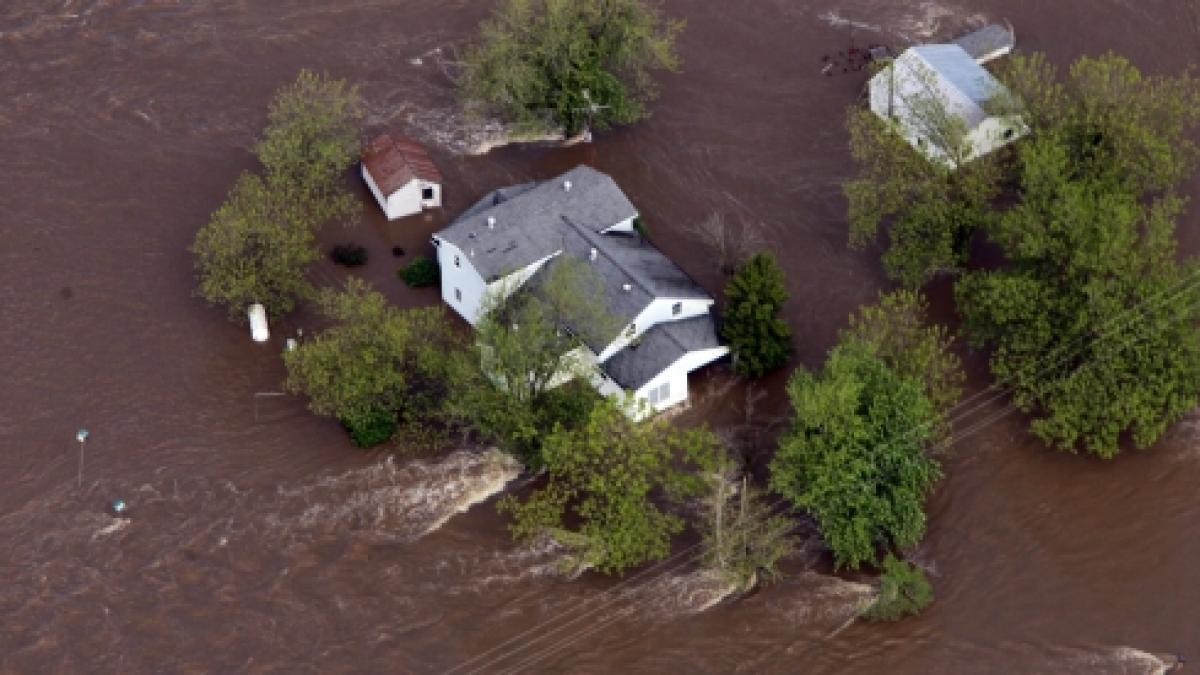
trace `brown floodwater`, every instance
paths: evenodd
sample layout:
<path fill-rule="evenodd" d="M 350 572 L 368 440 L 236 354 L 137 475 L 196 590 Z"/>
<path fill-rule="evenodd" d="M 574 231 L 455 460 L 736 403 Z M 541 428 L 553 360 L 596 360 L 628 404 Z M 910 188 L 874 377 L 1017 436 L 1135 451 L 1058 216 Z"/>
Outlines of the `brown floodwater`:
<path fill-rule="evenodd" d="M 302 401 L 279 395 L 281 338 L 312 322 L 303 311 L 280 323 L 265 347 L 195 297 L 187 245 L 242 170 L 254 169 L 250 151 L 272 92 L 306 66 L 361 82 L 371 108 L 366 133 L 399 128 L 430 142 L 447 179 L 445 214 L 387 224 L 365 197 L 361 223 L 327 228 L 322 242 L 359 241 L 372 251 L 364 275 L 402 305 L 436 303 L 435 291 L 409 292 L 393 276 L 445 219 L 497 184 L 550 176 L 584 161 L 612 174 L 642 209 L 656 243 L 714 293 L 722 282 L 712 258 L 683 227 L 713 210 L 759 223 L 787 271 L 797 364 L 818 365 L 851 310 L 885 287 L 876 251 L 848 251 L 841 182 L 851 171 L 841 113 L 862 90 L 863 72 L 820 74 L 824 57 L 856 44 L 944 39 L 984 20 L 1012 20 L 1022 49 L 1045 51 L 1057 63 L 1114 49 L 1150 72 L 1177 72 L 1200 51 L 1200 10 L 1194 0 L 842 0 L 668 1 L 668 12 L 687 19 L 681 73 L 664 77 L 652 119 L 583 147 L 505 149 L 477 159 L 453 154 L 453 94 L 431 54 L 467 39 L 491 3 L 441 0 L 240 0 L 7 0 L 0 5 L 0 570 L 0 672 L 457 672 L 1150 673 L 1163 671 L 1165 654 L 1200 655 L 1200 414 L 1179 423 L 1157 447 L 1106 462 L 1043 449 L 999 399 L 982 396 L 946 460 L 946 476 L 929 501 L 930 531 L 913 558 L 930 570 L 938 600 L 923 616 L 888 626 L 849 621 L 868 580 L 833 576 L 813 539 L 788 563 L 780 583 L 705 610 L 687 538 L 676 557 L 622 580 L 556 576 L 553 549 L 512 545 L 491 503 L 451 516 L 508 473 L 468 452 L 416 459 L 354 450 L 335 422 L 307 414 Z M 696 379 L 697 403 L 681 420 L 758 429 L 767 439 L 781 426 L 783 373 L 767 380 L 752 400 L 719 369 Z M 1200 250 L 1195 208 L 1180 220 L 1185 251 Z M 82 486 L 77 486 L 79 426 L 90 429 Z M 104 509 L 116 497 L 131 504 L 132 518 L 115 520 Z M 976 392 L 987 386 L 981 357 L 968 354 Z M 331 284 L 346 273 L 325 262 L 313 274 Z M 953 317 L 942 291 L 937 312 Z"/>

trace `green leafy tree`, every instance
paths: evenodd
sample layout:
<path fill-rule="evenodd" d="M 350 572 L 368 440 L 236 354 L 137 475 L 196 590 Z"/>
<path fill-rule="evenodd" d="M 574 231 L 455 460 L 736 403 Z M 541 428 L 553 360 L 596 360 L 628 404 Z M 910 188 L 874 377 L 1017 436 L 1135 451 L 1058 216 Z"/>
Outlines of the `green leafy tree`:
<path fill-rule="evenodd" d="M 855 105 L 847 114 L 851 153 L 858 166 L 858 174 L 842 186 L 847 197 L 851 247 L 864 248 L 875 241 L 881 228 L 887 227 L 891 243 L 882 259 L 888 276 L 913 289 L 941 274 L 956 274 L 962 270 L 968 258 L 970 241 L 976 231 L 992 219 L 991 203 L 998 193 L 1003 175 L 996 152 L 958 165 L 933 162 L 911 146 L 891 123 Z M 955 150 L 956 131 L 933 132 L 947 118 L 937 99 L 915 109 L 942 112 L 928 112 L 923 123 L 930 138 L 945 137 L 945 151 L 960 156 L 963 150 Z"/>
<path fill-rule="evenodd" d="M 874 562 L 880 547 L 904 548 L 917 544 L 925 530 L 924 498 L 941 475 L 940 465 L 924 452 L 937 422 L 937 413 L 920 380 L 902 375 L 887 366 L 871 345 L 854 340 L 836 346 L 819 375 L 799 368 L 788 381 L 787 390 L 795 415 L 792 428 L 784 435 L 771 466 L 771 487 L 815 518 L 834 556 L 835 566 L 857 568 L 864 562 Z"/>
<path fill-rule="evenodd" d="M 328 211 L 331 215 L 343 215 L 352 212 L 356 204 L 354 196 L 340 187 L 341 174 L 357 160 L 361 147 L 359 129 L 365 115 L 366 107 L 358 86 L 303 69 L 294 83 L 280 89 L 270 105 L 267 128 L 255 151 L 265 170 L 268 182 L 274 186 L 287 185 L 299 196 L 306 196 L 312 207 Z"/>
<path fill-rule="evenodd" d="M 615 338 L 620 328 L 619 321 L 608 311 L 602 280 L 584 263 L 574 258 L 559 256 L 522 287 L 513 289 L 500 284 L 483 299 L 482 315 L 476 326 L 476 341 L 484 368 L 517 402 L 528 403 L 562 382 L 591 375 L 590 363 L 579 355 L 588 343 L 602 343 Z"/>
<path fill-rule="evenodd" d="M 1182 182 L 1196 166 L 1197 148 L 1192 132 L 1200 122 L 1200 81 L 1190 69 L 1178 76 L 1146 76 L 1125 58 L 1110 53 L 1097 57 L 1082 57 L 1071 66 L 1064 78 L 1041 54 L 1018 54 L 1009 59 L 999 73 L 1025 115 L 1035 137 L 1053 136 L 1066 152 L 1071 177 L 1098 180 L 1136 195 L 1161 194 Z"/>
<path fill-rule="evenodd" d="M 1021 153 L 1023 182 L 1020 202 L 1008 211 L 992 235 L 1010 262 L 1002 269 L 973 272 L 960 281 L 955 292 L 971 343 L 992 348 L 991 371 L 998 381 L 1013 388 L 1014 404 L 1035 415 L 1032 430 L 1048 443 L 1070 451 L 1082 447 L 1105 458 L 1117 454 L 1121 436 L 1127 432 L 1138 447 L 1146 447 L 1159 438 L 1167 426 L 1196 405 L 1200 376 L 1200 268 L 1195 261 L 1177 263 L 1173 232 L 1181 201 L 1170 196 L 1148 201 L 1095 174 L 1081 176 L 1071 143 L 1051 134 L 1026 142 Z"/>
<path fill-rule="evenodd" d="M 932 587 L 923 571 L 910 563 L 896 558 L 890 552 L 883 561 L 879 595 L 862 613 L 865 618 L 876 621 L 896 621 L 906 616 L 920 614 L 933 600 Z"/>
<path fill-rule="evenodd" d="M 726 305 L 721 327 L 722 337 L 728 344 L 733 355 L 734 368 L 741 374 L 756 378 L 786 363 L 791 354 L 790 328 L 779 316 L 787 297 L 783 273 L 773 256 L 761 253 L 755 255 L 739 268 L 725 288 Z"/>
<path fill-rule="evenodd" d="M 531 127 L 559 127 L 573 134 L 588 124 L 598 129 L 636 121 L 648 115 L 646 104 L 656 94 L 651 71 L 678 69 L 674 44 L 683 22 L 663 19 L 657 8 L 641 0 L 506 0 L 491 18 L 481 24 L 481 40 L 465 52 L 460 91 L 469 104 L 499 114 L 511 122 Z"/>
<path fill-rule="evenodd" d="M 417 436 L 433 430 L 443 419 L 443 406 L 454 369 L 454 355 L 461 352 L 441 307 L 402 310 L 391 306 L 381 294 L 371 290 L 365 282 L 352 277 L 341 292 L 326 288 L 317 295 L 317 306 L 332 326 L 284 354 L 287 376 L 285 386 L 289 392 L 306 395 L 314 412 L 339 418 L 358 440 L 382 442 L 398 424 L 401 429 Z"/>
<path fill-rule="evenodd" d="M 254 302 L 261 302 L 273 317 L 292 311 L 298 299 L 310 296 L 312 289 L 306 277 L 307 266 L 321 256 L 315 243 L 307 209 L 286 190 L 269 188 L 258 176 L 246 173 L 241 176 L 225 202 L 199 231 L 191 248 L 199 281 L 198 294 L 210 303 L 225 305 L 231 317 L 243 317 L 247 307 Z"/>
<path fill-rule="evenodd" d="M 603 573 L 619 573 L 646 562 L 664 558 L 669 552 L 671 537 L 683 530 L 684 521 L 658 504 L 658 495 L 674 500 L 697 492 L 700 488 L 696 478 L 677 467 L 676 460 L 700 452 L 698 448 L 718 442 L 706 431 L 678 429 L 656 419 L 642 424 L 631 422 L 616 402 L 605 399 L 593 408 L 585 424 L 576 430 L 555 429 L 545 440 L 543 452 L 547 474 L 546 484 L 522 503 L 511 495 L 500 501 L 500 509 L 513 515 L 511 530 L 516 539 L 526 541 L 547 535 L 569 548 L 575 567 L 593 567 Z"/>
<path fill-rule="evenodd" d="M 850 318 L 850 328 L 842 333 L 841 342 L 858 340 L 872 346 L 883 362 L 902 376 L 915 378 L 924 383 L 927 395 L 940 415 L 945 415 L 960 398 L 965 377 L 960 359 L 952 349 L 954 338 L 946 326 L 927 324 L 928 304 L 924 296 L 917 292 L 902 289 L 888 293 L 883 293 L 876 304 L 862 307 Z"/>

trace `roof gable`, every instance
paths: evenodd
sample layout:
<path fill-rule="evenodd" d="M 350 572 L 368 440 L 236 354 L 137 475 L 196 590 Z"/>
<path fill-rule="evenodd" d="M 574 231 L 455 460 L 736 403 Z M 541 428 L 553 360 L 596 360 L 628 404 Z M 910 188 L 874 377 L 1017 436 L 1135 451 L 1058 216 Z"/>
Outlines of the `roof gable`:
<path fill-rule="evenodd" d="M 440 172 L 429 157 L 425 149 L 413 140 L 404 136 L 383 134 L 372 141 L 363 152 L 362 161 L 364 167 L 381 192 L 386 196 L 408 184 L 411 180 L 418 179 L 440 184 L 443 180 Z"/>

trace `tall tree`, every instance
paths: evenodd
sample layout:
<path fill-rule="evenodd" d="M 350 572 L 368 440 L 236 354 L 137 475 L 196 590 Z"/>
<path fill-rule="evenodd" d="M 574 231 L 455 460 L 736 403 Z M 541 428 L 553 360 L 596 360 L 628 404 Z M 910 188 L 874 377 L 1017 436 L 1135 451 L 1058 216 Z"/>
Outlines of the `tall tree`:
<path fill-rule="evenodd" d="M 1173 232 L 1181 201 L 1170 196 L 1147 201 L 1097 172 L 1081 172 L 1072 144 L 1060 135 L 1045 135 L 1027 142 L 1021 150 L 1023 182 L 1020 202 L 1008 211 L 992 235 L 1010 262 L 1003 269 L 972 272 L 960 281 L 955 292 L 972 343 L 993 348 L 990 367 L 997 380 L 1013 388 L 1015 404 L 1036 416 L 1031 428 L 1047 442 L 1069 451 L 1083 447 L 1105 458 L 1117 454 L 1121 436 L 1127 431 L 1139 448 L 1153 443 L 1170 424 L 1196 405 L 1200 377 L 1200 266 L 1195 261 L 1177 263 Z"/>
<path fill-rule="evenodd" d="M 721 326 L 722 337 L 728 343 L 733 356 L 735 369 L 742 374 L 756 378 L 786 363 L 791 354 L 790 328 L 779 316 L 787 297 L 783 272 L 771 254 L 760 253 L 755 255 L 739 268 L 725 288 L 726 307 Z"/>
<path fill-rule="evenodd" d="M 940 465 L 924 451 L 937 422 L 937 412 L 918 379 L 901 375 L 887 366 L 870 345 L 853 339 L 834 348 L 820 374 L 797 369 L 786 387 L 795 415 L 792 428 L 783 437 L 771 466 L 771 486 L 788 500 L 812 514 L 834 556 L 835 566 L 857 568 L 864 562 L 875 562 L 880 548 L 914 546 L 924 534 L 926 520 L 923 508 L 925 496 L 941 475 Z"/>
<path fill-rule="evenodd" d="M 859 340 L 872 346 L 884 363 L 901 375 L 914 378 L 924 383 L 926 393 L 940 415 L 944 416 L 960 397 L 965 376 L 960 359 L 952 349 L 954 338 L 945 326 L 927 323 L 928 303 L 924 296 L 917 292 L 902 289 L 888 293 L 882 293 L 877 303 L 861 307 L 850 319 L 850 327 L 841 334 L 841 341 Z"/>
<path fill-rule="evenodd" d="M 357 160 L 361 146 L 359 130 L 366 108 L 358 86 L 303 69 L 294 83 L 280 89 L 272 100 L 268 115 L 268 125 L 255 149 L 270 184 L 290 186 L 296 195 L 306 196 L 312 207 L 324 210 L 325 214 L 319 221 L 351 212 L 356 203 L 354 196 L 339 187 L 340 175 Z"/>
<path fill-rule="evenodd" d="M 1146 76 L 1125 58 L 1111 53 L 1096 57 L 1082 57 L 1071 65 L 1065 77 L 1040 54 L 1014 55 L 998 72 L 1026 117 L 1034 137 L 1053 136 L 1066 153 L 1071 178 L 1099 180 L 1136 195 L 1160 195 L 1181 183 L 1195 167 L 1199 152 L 1191 132 L 1200 124 L 1200 81 L 1190 69 L 1177 76 Z"/>
<path fill-rule="evenodd" d="M 888 276 L 913 289 L 941 274 L 958 274 L 967 262 L 972 235 L 992 218 L 991 203 L 998 193 L 1002 177 L 1000 161 L 994 153 L 958 165 L 933 162 L 911 146 L 891 124 L 871 112 L 856 106 L 848 111 L 851 153 L 859 167 L 857 176 L 843 184 L 848 203 L 851 247 L 864 248 L 875 241 L 881 228 L 887 226 L 891 244 L 882 258 Z M 915 111 L 926 111 L 925 127 L 936 128 L 947 116 L 938 100 L 932 99 Z M 940 134 L 930 133 L 933 138 L 946 137 L 946 152 L 961 154 L 952 140 L 956 134 L 951 129 Z"/>
<path fill-rule="evenodd" d="M 285 385 L 290 392 L 307 395 L 313 412 L 338 418 L 350 429 L 356 440 L 382 442 L 397 425 L 409 432 L 429 432 L 439 422 L 455 365 L 452 360 L 462 348 L 451 332 L 442 307 L 399 310 L 361 280 L 351 277 L 341 292 L 323 288 L 316 300 L 322 314 L 333 325 L 283 355 L 288 374 Z M 366 433 L 381 428 L 384 433 Z"/>
<path fill-rule="evenodd" d="M 698 525 L 704 540 L 703 562 L 735 589 L 748 590 L 761 583 L 773 581 L 780 575 L 776 564 L 795 549 L 796 541 L 790 534 L 794 527 L 793 521 L 784 515 L 776 514 L 759 489 L 751 483 L 749 474 L 732 459 L 727 448 L 719 444 L 704 444 L 693 457 L 705 486 L 700 501 L 701 516 Z"/>
<path fill-rule="evenodd" d="M 199 231 L 191 247 L 199 282 L 198 293 L 210 303 L 226 305 L 231 318 L 242 317 L 249 304 L 261 302 L 273 317 L 292 311 L 298 299 L 310 296 L 312 289 L 305 275 L 309 264 L 319 257 L 306 207 L 290 190 L 269 187 L 257 176 L 245 172 L 239 179 L 226 201 Z"/>
<path fill-rule="evenodd" d="M 664 19 L 656 7 L 641 0 L 505 0 L 494 16 L 481 24 L 481 40 L 465 52 L 460 91 L 469 104 L 501 115 L 508 121 L 532 127 L 558 127 L 574 134 L 587 124 L 599 129 L 636 121 L 648 115 L 646 105 L 655 95 L 652 70 L 677 70 L 678 58 L 673 47 L 683 22 Z"/>
<path fill-rule="evenodd" d="M 639 424 L 631 422 L 616 402 L 605 400 L 594 406 L 584 426 L 577 430 L 557 429 L 546 438 L 543 451 L 547 474 L 546 484 L 522 503 L 510 495 L 502 500 L 499 508 L 514 515 L 511 530 L 517 540 L 531 540 L 547 534 L 570 549 L 577 567 L 594 567 L 602 573 L 619 573 L 648 561 L 662 559 L 668 554 L 671 536 L 683 530 L 684 520 L 656 503 L 659 494 L 673 500 L 700 490 L 695 477 L 681 470 L 676 463 L 680 458 L 691 456 L 720 441 L 705 431 L 678 429 L 658 419 Z"/>
<path fill-rule="evenodd" d="M 518 401 L 527 403 L 564 381 L 591 374 L 589 359 L 579 356 L 588 343 L 602 343 L 615 337 L 620 329 L 619 320 L 609 312 L 604 294 L 603 282 L 587 264 L 571 257 L 559 256 L 519 289 L 498 285 L 483 299 L 482 315 L 476 326 L 477 345 L 485 370 Z"/>

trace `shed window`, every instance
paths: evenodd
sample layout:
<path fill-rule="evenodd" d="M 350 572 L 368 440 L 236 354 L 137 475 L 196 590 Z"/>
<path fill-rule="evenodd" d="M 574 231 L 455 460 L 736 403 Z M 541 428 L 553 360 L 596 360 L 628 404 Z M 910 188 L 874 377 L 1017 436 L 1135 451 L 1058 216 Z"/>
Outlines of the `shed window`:
<path fill-rule="evenodd" d="M 434 199 L 435 192 L 433 187 L 427 187 L 422 188 L 422 199 L 428 201 Z"/>
<path fill-rule="evenodd" d="M 682 312 L 682 302 L 675 302 L 672 307 L 672 316 L 679 316 Z"/>
<path fill-rule="evenodd" d="M 1014 135 L 1014 129 L 1008 127 L 1003 133 L 1003 140 L 1011 140 Z"/>
<path fill-rule="evenodd" d="M 461 289 L 457 288 L 455 290 L 455 295 L 456 301 L 461 302 L 462 300 L 462 296 Z"/>

